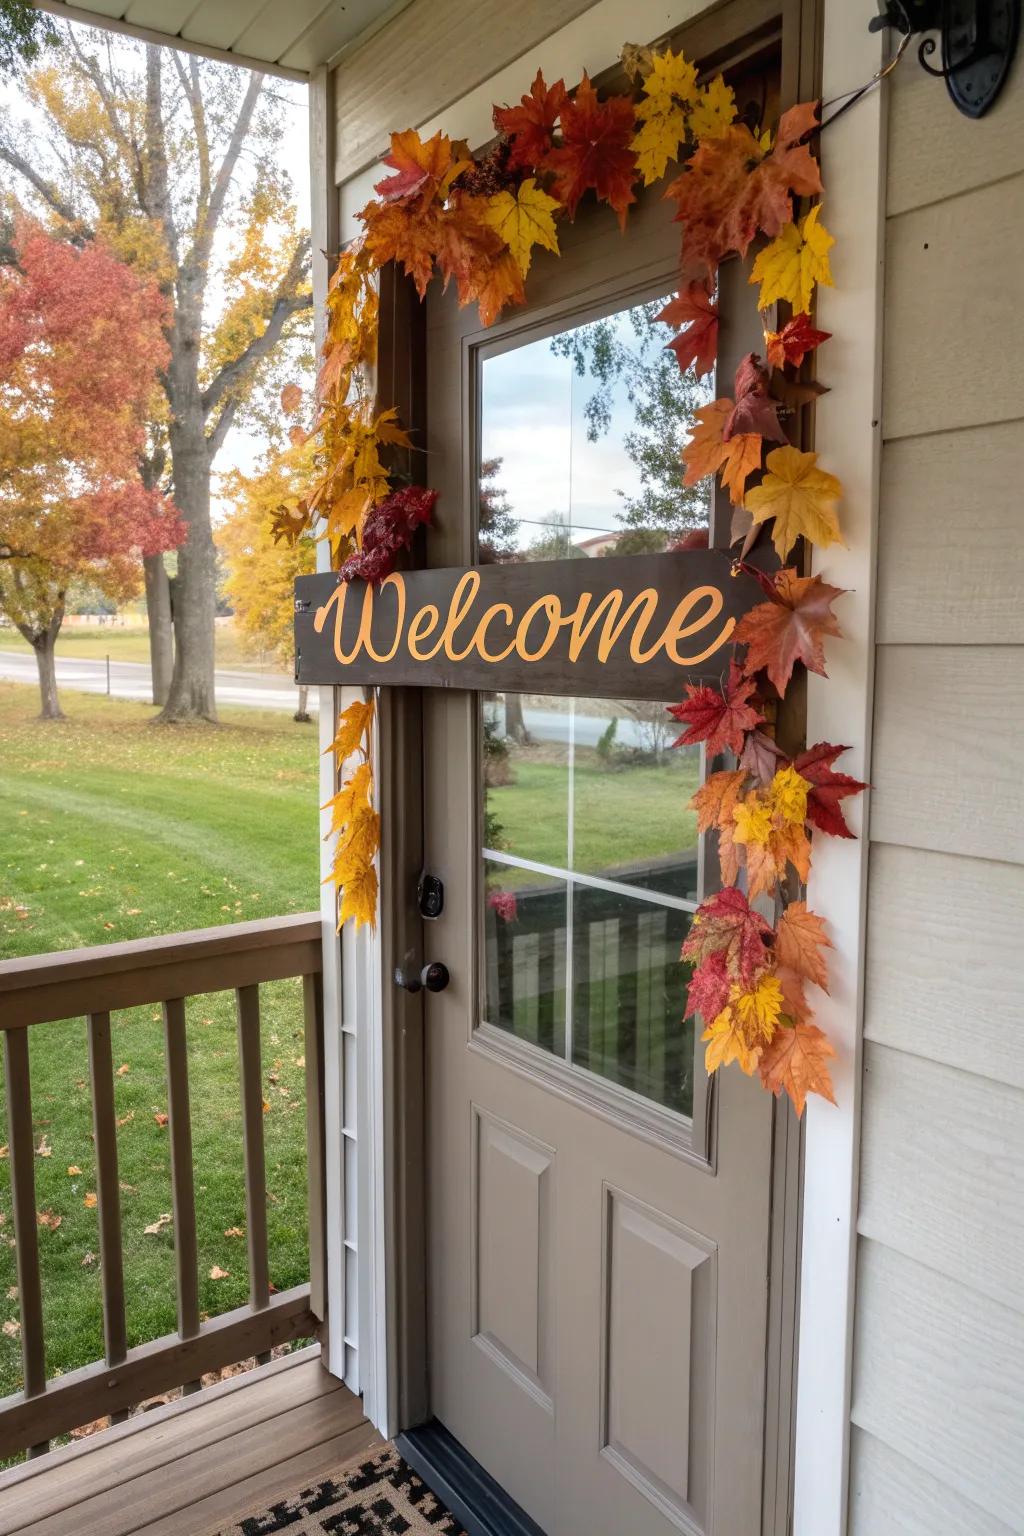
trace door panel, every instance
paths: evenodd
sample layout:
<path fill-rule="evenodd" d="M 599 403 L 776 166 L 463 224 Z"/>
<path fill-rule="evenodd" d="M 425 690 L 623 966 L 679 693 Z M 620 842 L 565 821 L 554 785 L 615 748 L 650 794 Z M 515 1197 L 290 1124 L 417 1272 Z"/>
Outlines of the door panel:
<path fill-rule="evenodd" d="M 687 974 L 677 956 L 702 890 L 703 859 L 683 807 L 702 770 L 694 754 L 668 752 L 657 713 L 638 714 L 630 701 L 483 698 L 451 689 L 424 693 L 426 867 L 445 881 L 445 912 L 425 929 L 430 955 L 450 966 L 451 986 L 426 998 L 430 1408 L 550 1536 L 665 1536 L 674 1531 L 749 1536 L 760 1530 L 773 1103 L 752 1080 L 726 1073 L 710 1092 L 692 1030 L 681 1023 Z M 528 428 L 506 432 L 500 456 L 481 416 L 486 361 L 541 344 L 557 360 L 552 336 L 672 292 L 678 235 L 654 199 L 643 199 L 625 239 L 601 211 L 568 227 L 562 261 L 538 259 L 530 309 L 483 333 L 450 296 L 428 296 L 428 478 L 442 492 L 427 557 L 438 566 L 473 563 L 481 460 L 538 454 Z M 624 530 L 614 498 L 599 504 L 601 474 L 573 484 L 574 465 L 508 476 L 519 512 L 502 557 L 559 558 L 593 538 L 589 559 Z M 558 414 L 547 355 L 526 359 L 547 378 L 534 389 L 548 422 Z M 494 519 L 481 530 L 480 559 L 493 558 Z M 748 351 L 757 341 L 733 333 L 729 346 Z M 605 459 L 609 493 L 619 471 Z"/>

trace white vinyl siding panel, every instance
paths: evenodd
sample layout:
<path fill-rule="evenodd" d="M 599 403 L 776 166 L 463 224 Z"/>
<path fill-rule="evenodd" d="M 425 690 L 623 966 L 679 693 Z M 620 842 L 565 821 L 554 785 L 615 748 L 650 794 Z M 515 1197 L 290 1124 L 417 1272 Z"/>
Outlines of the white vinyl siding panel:
<path fill-rule="evenodd" d="M 910 56 L 895 73 L 890 104 L 875 683 L 857 1268 L 849 1519 L 850 1536 L 1001 1536 L 1024 1532 L 1024 1215 L 1024 1075 L 1018 958 L 1024 953 L 1024 604 L 1024 531 L 1019 490 L 1024 462 L 1024 258 L 1024 71 L 1019 67 L 996 111 L 978 122 L 964 119 Z"/>

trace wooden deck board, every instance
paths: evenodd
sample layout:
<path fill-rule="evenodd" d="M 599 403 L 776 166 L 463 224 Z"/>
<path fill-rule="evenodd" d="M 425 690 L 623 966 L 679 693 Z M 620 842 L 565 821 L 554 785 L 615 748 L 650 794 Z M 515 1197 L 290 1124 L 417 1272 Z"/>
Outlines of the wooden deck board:
<path fill-rule="evenodd" d="M 157 1536 L 195 1536 L 247 1512 L 306 1479 L 324 1475 L 381 1441 L 363 1416 L 360 1401 L 321 1368 L 315 1348 L 192 1397 L 22 1467 L 0 1479 L 0 1536 Z"/>

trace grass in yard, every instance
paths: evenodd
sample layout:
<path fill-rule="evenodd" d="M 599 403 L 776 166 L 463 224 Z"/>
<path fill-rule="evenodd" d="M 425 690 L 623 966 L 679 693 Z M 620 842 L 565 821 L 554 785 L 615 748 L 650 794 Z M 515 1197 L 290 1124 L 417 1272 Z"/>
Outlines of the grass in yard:
<path fill-rule="evenodd" d="M 74 626 L 64 625 L 56 643 L 56 658 L 83 658 L 101 663 L 108 654 L 111 660 L 149 664 L 150 658 L 148 629 L 144 626 Z M 277 672 L 288 671 L 288 667 L 273 662 L 263 663 L 241 649 L 233 624 L 217 624 L 215 635 L 216 666 L 223 668 Z M 30 648 L 17 629 L 5 626 L 0 629 L 0 650 L 31 652 Z"/>
<path fill-rule="evenodd" d="M 318 901 L 317 746 L 315 729 L 263 711 L 224 710 L 222 727 L 152 727 L 149 707 L 67 692 L 65 723 L 39 725 L 34 689 L 0 684 L 0 958 L 313 909 Z M 35 1163 L 49 1373 L 65 1372 L 102 1356 L 95 1175 L 84 1020 L 33 1027 L 31 1036 Z M 113 1021 L 122 1215 L 131 1345 L 174 1330 L 173 1226 L 159 1221 L 171 1208 L 162 1024 L 156 1007 L 117 1013 Z M 241 1304 L 247 1292 L 244 1189 L 234 998 L 215 993 L 189 1001 L 188 1026 L 202 1305 L 210 1315 Z M 307 1278 L 301 983 L 286 981 L 261 988 L 266 1147 L 272 1282 L 282 1290 Z M 0 1152 L 0 1396 L 20 1384 L 17 1285 L 11 1231 L 9 1160 Z"/>
<path fill-rule="evenodd" d="M 602 873 L 613 878 L 631 866 L 664 858 L 668 854 L 696 847 L 696 815 L 685 808 L 699 781 L 699 754 L 690 751 L 669 753 L 662 762 L 611 766 L 602 762 L 595 751 L 577 747 L 573 771 L 573 868 L 580 873 Z M 487 805 L 499 825 L 501 846 L 515 855 L 558 867 L 566 867 L 569 810 L 568 773 L 565 763 L 540 760 L 528 750 L 510 755 L 512 783 L 488 788 Z M 513 889 L 515 877 L 501 883 Z M 528 883 L 533 877 L 524 871 L 522 881 Z"/>

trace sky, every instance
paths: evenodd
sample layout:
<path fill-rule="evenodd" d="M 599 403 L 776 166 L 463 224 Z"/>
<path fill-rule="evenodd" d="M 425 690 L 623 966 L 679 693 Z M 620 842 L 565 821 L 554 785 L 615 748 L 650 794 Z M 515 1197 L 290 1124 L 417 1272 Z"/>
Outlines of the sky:
<path fill-rule="evenodd" d="M 640 474 L 623 447 L 624 436 L 635 428 L 634 411 L 621 380 L 611 390 L 609 428 L 593 442 L 588 440 L 585 407 L 598 386 L 590 372 L 578 377 L 571 359 L 556 355 L 548 337 L 484 360 L 482 367 L 481 412 L 481 459 L 502 459 L 495 483 L 503 490 L 520 521 L 519 546 L 525 548 L 544 533 L 544 523 L 553 514 L 568 523 L 570 540 L 575 544 L 622 526 L 618 520 L 624 496 L 637 497 L 641 490 Z M 636 351 L 637 337 L 626 311 L 612 317 L 616 339 Z M 670 333 L 659 325 L 660 339 L 667 343 Z"/>

